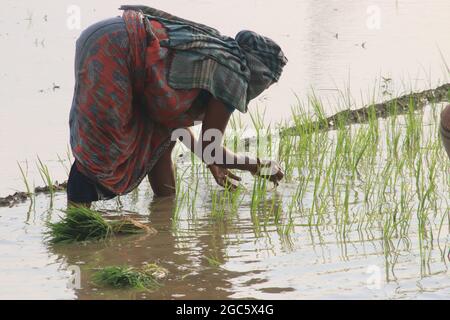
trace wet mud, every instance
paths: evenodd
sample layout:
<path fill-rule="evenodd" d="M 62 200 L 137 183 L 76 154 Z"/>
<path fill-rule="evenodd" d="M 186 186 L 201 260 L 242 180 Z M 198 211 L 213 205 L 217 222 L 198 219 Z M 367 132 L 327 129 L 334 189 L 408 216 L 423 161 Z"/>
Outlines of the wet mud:
<path fill-rule="evenodd" d="M 392 115 L 398 115 L 405 114 L 409 111 L 410 106 L 414 106 L 414 111 L 422 110 L 426 105 L 430 104 L 450 101 L 450 82 L 433 89 L 425 90 L 420 92 L 407 94 L 387 101 L 352 110 L 344 110 L 324 119 L 319 119 L 312 123 L 308 123 L 308 127 L 313 128 L 318 128 L 322 130 L 331 130 L 335 129 L 340 125 L 346 125 L 367 123 L 371 116 L 378 118 L 386 118 Z M 280 131 L 280 135 L 297 135 L 301 128 L 295 127 L 289 127 Z"/>

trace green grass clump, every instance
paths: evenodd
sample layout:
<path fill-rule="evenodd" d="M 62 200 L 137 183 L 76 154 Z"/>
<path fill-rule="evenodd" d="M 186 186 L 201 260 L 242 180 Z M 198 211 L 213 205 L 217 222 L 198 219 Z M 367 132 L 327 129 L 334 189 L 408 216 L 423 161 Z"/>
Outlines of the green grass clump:
<path fill-rule="evenodd" d="M 166 270 L 162 268 L 156 268 L 152 263 L 151 267 L 143 267 L 142 270 L 127 266 L 109 266 L 102 269 L 94 274 L 93 279 L 97 285 L 106 286 L 117 288 L 151 289 L 150 290 L 159 288 L 161 285 L 158 281 L 158 277 L 155 269 Z"/>
<path fill-rule="evenodd" d="M 83 207 L 70 207 L 65 211 L 65 216 L 58 222 L 48 224 L 49 230 L 47 233 L 50 243 L 69 243 L 78 241 L 95 240 L 103 240 L 111 236 L 116 233 L 127 234 L 134 234 L 144 232 L 148 232 L 150 228 L 131 219 L 127 218 L 115 221 L 107 221 L 96 211 Z"/>

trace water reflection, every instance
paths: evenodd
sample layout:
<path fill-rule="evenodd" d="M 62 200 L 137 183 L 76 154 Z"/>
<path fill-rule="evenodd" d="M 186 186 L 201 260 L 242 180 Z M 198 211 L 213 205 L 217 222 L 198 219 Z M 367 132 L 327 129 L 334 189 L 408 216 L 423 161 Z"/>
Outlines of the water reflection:
<path fill-rule="evenodd" d="M 152 299 L 188 298 L 193 299 L 205 297 L 205 292 L 208 292 L 208 298 L 215 299 L 223 299 L 229 297 L 231 285 L 229 280 L 245 273 L 228 271 L 220 267 L 227 261 L 225 241 L 227 235 L 228 223 L 210 223 L 206 221 L 201 221 L 196 225 L 194 230 L 173 229 L 173 211 L 175 207 L 175 198 L 164 199 L 154 199 L 149 206 L 149 212 L 146 218 L 158 231 L 156 235 L 144 236 L 118 237 L 104 243 L 93 243 L 82 245 L 50 246 L 49 250 L 58 256 L 59 260 L 66 266 L 79 265 L 81 269 L 81 288 L 75 291 L 77 298 L 82 299 L 101 298 L 99 299 L 122 298 L 139 299 L 143 298 Z M 132 290 L 99 289 L 90 281 L 95 268 L 113 265 L 129 265 L 138 267 L 145 263 L 155 263 L 169 270 L 169 277 L 163 281 L 164 286 L 155 292 L 139 292 Z"/>

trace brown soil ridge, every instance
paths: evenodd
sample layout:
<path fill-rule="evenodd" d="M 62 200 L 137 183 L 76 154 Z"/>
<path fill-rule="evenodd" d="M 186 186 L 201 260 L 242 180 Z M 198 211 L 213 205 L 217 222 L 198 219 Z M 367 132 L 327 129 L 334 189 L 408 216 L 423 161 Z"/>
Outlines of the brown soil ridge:
<path fill-rule="evenodd" d="M 4 197 L 0 197 L 0 207 L 11 207 L 19 203 L 25 202 L 28 198 L 32 199 L 32 196 L 26 192 L 15 192 L 14 194 Z M 34 190 L 34 194 L 41 194 L 39 193 L 51 194 L 52 192 L 65 191 L 67 186 L 67 181 L 59 184 L 57 180 L 51 189 L 49 186 L 41 187 L 37 186 Z"/>
<path fill-rule="evenodd" d="M 327 118 L 321 119 L 307 124 L 308 128 L 313 128 L 321 130 L 329 130 L 336 129 L 338 122 L 345 125 L 367 123 L 369 119 L 370 114 L 374 114 L 376 118 L 386 118 L 393 114 L 393 113 L 398 115 L 407 113 L 411 105 L 414 106 L 414 110 L 418 110 L 423 109 L 427 104 L 434 103 L 445 102 L 450 100 L 450 82 L 433 89 L 408 94 L 383 102 L 366 106 L 359 109 L 349 110 L 351 109 L 344 110 L 333 115 Z M 290 127 L 285 129 L 280 130 L 280 135 L 298 135 L 298 127 Z"/>

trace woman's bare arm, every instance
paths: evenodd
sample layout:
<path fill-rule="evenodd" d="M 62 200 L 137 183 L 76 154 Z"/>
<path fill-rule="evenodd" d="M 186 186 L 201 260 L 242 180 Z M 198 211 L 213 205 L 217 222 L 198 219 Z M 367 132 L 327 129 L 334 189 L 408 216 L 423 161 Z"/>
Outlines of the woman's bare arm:
<path fill-rule="evenodd" d="M 257 159 L 235 153 L 228 149 L 222 145 L 223 140 L 223 136 L 231 114 L 225 105 L 220 101 L 214 98 L 210 98 L 203 120 L 201 135 L 203 138 L 200 145 L 191 129 L 187 128 L 190 138 L 189 144 L 184 143 L 194 153 L 207 164 L 214 164 L 227 169 L 235 169 L 249 171 L 253 173 L 257 172 Z"/>
<path fill-rule="evenodd" d="M 267 178 L 276 183 L 283 178 L 283 173 L 276 163 L 272 161 L 268 161 L 260 162 L 259 159 L 234 153 L 222 145 L 224 133 L 230 117 L 230 113 L 225 105 L 217 99 L 211 98 L 208 104 L 203 120 L 201 135 L 201 142 L 199 143 L 193 132 L 190 128 L 185 128 L 188 134 L 183 136 L 182 142 L 195 154 L 204 162 L 208 165 L 216 180 L 219 184 L 223 186 L 227 183 L 236 186 L 230 178 L 240 181 L 241 180 L 227 169 L 234 169 L 247 171 Z M 269 167 L 272 170 L 264 171 L 260 169 Z"/>
<path fill-rule="evenodd" d="M 227 148 L 221 145 L 223 155 L 225 159 L 221 159 L 224 164 L 218 166 L 220 166 L 229 169 L 233 169 L 249 171 L 255 174 L 256 168 L 257 160 L 248 156 L 240 155 L 235 153 L 231 151 Z M 198 158 L 203 159 L 203 153 L 202 146 L 196 147 L 194 146 L 198 146 L 198 139 L 195 135 L 191 128 L 185 128 L 189 135 L 189 140 L 187 141 L 182 140 L 185 146 L 189 148 Z M 229 164 L 225 163 L 228 158 Z M 232 161 L 229 160 L 232 159 Z"/>

